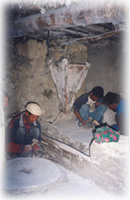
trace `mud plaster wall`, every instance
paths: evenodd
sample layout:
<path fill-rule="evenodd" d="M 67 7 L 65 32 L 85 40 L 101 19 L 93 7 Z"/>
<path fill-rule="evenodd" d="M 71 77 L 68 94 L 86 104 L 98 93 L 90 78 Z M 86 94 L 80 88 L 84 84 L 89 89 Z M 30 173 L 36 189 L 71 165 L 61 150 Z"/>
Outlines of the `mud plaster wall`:
<path fill-rule="evenodd" d="M 84 64 L 87 59 L 87 47 L 84 45 L 73 45 L 61 47 L 54 42 L 51 43 L 51 47 L 48 49 L 45 41 L 41 42 L 37 42 L 36 40 L 30 40 L 24 43 L 20 42 L 14 43 L 13 41 L 9 44 L 8 48 L 9 48 L 8 52 L 9 56 L 8 63 L 8 67 L 6 71 L 6 86 L 8 93 L 10 97 L 10 104 L 8 110 L 8 116 L 10 113 L 17 112 L 25 110 L 25 104 L 30 101 L 38 102 L 45 111 L 45 115 L 40 118 L 45 121 L 53 121 L 59 113 L 59 102 L 57 97 L 57 93 L 48 65 L 48 61 L 53 58 L 53 59 L 56 64 L 61 61 L 65 56 L 70 62 L 75 63 L 79 62 Z"/>
<path fill-rule="evenodd" d="M 77 63 L 84 64 L 86 60 L 91 63 L 91 67 L 85 80 L 80 90 L 76 95 L 76 97 L 85 92 L 89 90 L 96 85 L 100 85 L 104 87 L 105 91 L 111 90 L 117 92 L 121 92 L 120 67 L 120 53 L 118 49 L 119 45 L 115 43 L 111 43 L 107 42 L 101 45 L 101 43 L 94 45 L 89 46 L 81 44 L 73 44 L 62 47 L 55 42 L 53 40 L 48 48 L 45 41 L 41 42 L 37 42 L 36 40 L 30 40 L 24 43 L 20 42 L 14 43 L 13 41 L 8 44 L 8 66 L 6 72 L 6 85 L 7 91 L 10 97 L 10 104 L 8 110 L 8 115 L 14 112 L 24 111 L 25 104 L 29 101 L 34 101 L 38 102 L 45 111 L 45 115 L 40 117 L 44 121 L 53 121 L 59 112 L 59 105 L 56 88 L 52 79 L 51 74 L 49 70 L 48 64 L 48 60 L 53 58 L 54 62 L 57 63 L 61 61 L 64 57 L 68 59 L 70 63 Z M 120 47 L 120 51 L 122 50 Z"/>
<path fill-rule="evenodd" d="M 118 93 L 123 96 L 125 95 L 124 92 L 124 75 L 123 75 L 125 68 L 123 57 L 124 51 L 123 44 L 124 46 L 123 39 L 120 38 L 113 40 L 107 39 L 109 40 L 103 40 L 97 43 L 88 46 L 88 59 L 91 64 L 91 67 L 88 73 L 86 82 L 87 90 L 88 92 L 93 86 L 97 85 L 101 85 L 104 89 L 105 94 L 109 91 L 110 91 Z"/>

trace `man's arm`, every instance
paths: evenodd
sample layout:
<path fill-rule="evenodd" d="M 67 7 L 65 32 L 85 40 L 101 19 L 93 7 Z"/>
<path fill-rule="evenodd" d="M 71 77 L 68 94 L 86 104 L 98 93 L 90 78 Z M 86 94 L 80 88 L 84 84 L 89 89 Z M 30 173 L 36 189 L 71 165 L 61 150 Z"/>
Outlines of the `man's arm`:
<path fill-rule="evenodd" d="M 84 121 L 80 115 L 78 111 L 74 111 L 75 114 L 80 121 L 82 125 L 85 125 L 86 124 L 88 120 Z"/>

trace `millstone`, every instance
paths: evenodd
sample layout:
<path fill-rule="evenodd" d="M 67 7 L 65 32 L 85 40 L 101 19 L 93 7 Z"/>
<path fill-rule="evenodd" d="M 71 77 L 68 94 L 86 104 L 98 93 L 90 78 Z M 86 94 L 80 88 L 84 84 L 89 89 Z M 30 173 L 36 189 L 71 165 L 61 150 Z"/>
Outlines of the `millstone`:
<path fill-rule="evenodd" d="M 29 191 L 41 189 L 46 189 L 51 185 L 57 182 L 60 177 L 60 171 L 56 165 L 50 161 L 42 158 L 18 158 L 10 160 L 9 159 L 6 163 L 5 170 L 5 181 L 4 188 L 5 190 L 14 191 Z"/>

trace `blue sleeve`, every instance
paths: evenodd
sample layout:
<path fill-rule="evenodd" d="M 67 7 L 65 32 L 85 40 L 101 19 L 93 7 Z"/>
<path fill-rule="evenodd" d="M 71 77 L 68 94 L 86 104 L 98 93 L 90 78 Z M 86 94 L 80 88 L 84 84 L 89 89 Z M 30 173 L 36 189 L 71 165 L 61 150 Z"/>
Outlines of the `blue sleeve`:
<path fill-rule="evenodd" d="M 121 100 L 117 107 L 117 115 L 119 115 L 123 113 L 124 113 L 124 102 L 125 101 Z"/>

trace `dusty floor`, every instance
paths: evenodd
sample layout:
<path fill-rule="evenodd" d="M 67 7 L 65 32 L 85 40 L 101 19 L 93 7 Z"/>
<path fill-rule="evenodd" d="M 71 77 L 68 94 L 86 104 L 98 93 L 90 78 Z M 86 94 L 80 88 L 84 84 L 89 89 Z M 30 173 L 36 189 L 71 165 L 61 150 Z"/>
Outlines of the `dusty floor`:
<path fill-rule="evenodd" d="M 92 181 L 86 178 L 83 178 L 70 171 L 65 169 L 66 168 L 59 166 L 61 165 L 56 164 L 54 168 L 59 170 L 61 176 L 56 178 L 56 176 L 60 176 L 58 175 L 60 174 L 56 173 L 55 180 L 53 184 L 49 184 L 48 187 L 41 187 L 41 177 L 37 176 L 40 182 L 39 183 L 39 187 L 33 188 L 35 187 L 30 187 L 30 189 L 26 193 L 23 189 L 22 193 L 19 189 L 19 191 L 13 191 L 13 190 L 9 193 L 4 195 L 5 199 L 16 198 L 25 199 L 23 198 L 30 199 L 35 199 L 39 198 L 54 199 L 60 198 L 61 199 L 68 198 L 66 199 L 72 198 L 79 199 L 85 199 L 88 197 L 92 199 L 103 198 L 101 197 L 105 196 L 105 199 L 116 198 L 120 199 L 119 198 L 118 194 L 114 195 L 103 190 Z M 37 166 L 41 166 L 40 169 L 41 169 L 40 176 L 44 176 L 45 180 L 46 178 L 44 174 L 44 166 L 41 165 L 41 160 L 40 158 L 38 162 L 38 158 L 34 158 L 34 163 L 36 160 L 36 168 L 37 170 Z M 20 171 L 19 173 L 21 182 L 27 180 L 25 179 L 29 177 L 27 176 L 31 176 L 32 182 L 32 186 L 35 181 L 33 178 L 34 174 L 30 175 L 27 173 L 23 175 L 23 177 L 22 178 Z M 46 173 L 47 171 L 54 175 L 56 171 L 51 171 L 52 169 L 50 165 L 51 164 L 50 160 L 49 163 L 47 160 L 45 168 Z M 48 176 L 48 184 L 50 180 L 54 178 L 50 176 Z M 12 179 L 12 186 L 14 183 L 16 187 L 16 185 L 15 180 Z M 14 158 L 14 165 L 16 160 Z M 13 163 L 11 160 L 12 164 L 12 168 L 13 167 Z M 24 163 L 24 164 L 26 168 L 26 163 Z M 43 158 L 44 162 L 46 161 Z M 43 167 L 43 170 L 42 171 L 42 167 Z M 44 180 L 43 181 L 45 184 Z"/>

